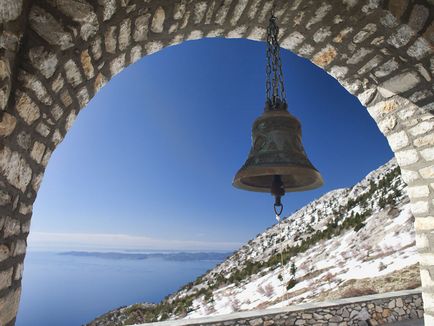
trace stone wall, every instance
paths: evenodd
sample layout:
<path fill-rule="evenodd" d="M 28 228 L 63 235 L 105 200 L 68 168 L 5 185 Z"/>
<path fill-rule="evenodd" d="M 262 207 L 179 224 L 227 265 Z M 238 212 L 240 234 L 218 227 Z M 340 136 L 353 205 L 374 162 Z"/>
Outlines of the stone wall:
<path fill-rule="evenodd" d="M 354 298 L 342 299 L 329 302 L 313 303 L 281 308 L 237 313 L 229 315 L 218 316 L 206 318 L 150 323 L 140 325 L 143 326 L 182 326 L 186 325 L 219 326 L 236 326 L 240 325 L 251 326 L 292 325 L 317 325 L 340 326 L 354 325 L 361 326 L 369 326 L 368 321 L 372 326 L 404 320 L 414 320 L 423 318 L 423 305 L 420 290 L 411 290 L 390 293 L 378 294 Z"/>
<path fill-rule="evenodd" d="M 280 42 L 283 47 L 309 60 L 329 73 L 364 104 L 387 139 L 402 169 L 403 180 L 408 184 L 413 213 L 416 218 L 417 243 L 421 256 L 421 274 L 427 324 L 434 325 L 434 93 L 432 78 L 434 74 L 434 0 L 135 0 L 1 0 L 0 5 L 0 278 L 0 325 L 12 325 L 17 311 L 26 245 L 33 205 L 51 154 L 65 136 L 79 113 L 104 84 L 128 65 L 167 46 L 206 37 L 243 38 L 264 41 L 267 19 L 274 3 L 281 30 Z M 357 123 L 357 121 L 341 121 L 335 123 Z"/>

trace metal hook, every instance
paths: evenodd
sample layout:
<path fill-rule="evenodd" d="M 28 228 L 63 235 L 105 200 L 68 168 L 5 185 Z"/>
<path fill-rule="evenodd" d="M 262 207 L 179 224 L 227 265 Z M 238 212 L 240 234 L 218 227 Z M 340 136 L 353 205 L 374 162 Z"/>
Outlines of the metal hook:
<path fill-rule="evenodd" d="M 283 211 L 283 204 L 274 204 L 274 211 L 276 215 L 280 216 Z"/>

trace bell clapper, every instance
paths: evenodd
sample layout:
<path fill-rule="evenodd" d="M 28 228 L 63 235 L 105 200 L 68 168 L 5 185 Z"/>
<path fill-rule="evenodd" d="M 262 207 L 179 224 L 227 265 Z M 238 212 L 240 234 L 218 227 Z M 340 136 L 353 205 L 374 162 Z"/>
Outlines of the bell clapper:
<path fill-rule="evenodd" d="M 280 216 L 283 210 L 283 205 L 281 202 L 281 197 L 285 195 L 285 191 L 283 181 L 282 183 L 281 176 L 279 175 L 274 175 L 272 179 L 271 189 L 271 193 L 275 198 L 274 209 L 276 216 Z"/>

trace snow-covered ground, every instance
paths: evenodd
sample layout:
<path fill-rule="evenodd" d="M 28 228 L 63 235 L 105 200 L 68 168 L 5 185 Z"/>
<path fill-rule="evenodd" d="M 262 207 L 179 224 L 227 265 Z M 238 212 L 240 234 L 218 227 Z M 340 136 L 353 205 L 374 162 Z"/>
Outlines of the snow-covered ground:
<path fill-rule="evenodd" d="M 227 279 L 236 271 L 242 269 L 248 261 L 253 262 L 267 261 L 272 255 L 278 254 L 280 249 L 298 245 L 318 231 L 323 231 L 333 220 L 338 226 L 357 214 L 365 214 L 364 226 L 359 229 L 352 227 L 347 228 L 328 239 L 320 240 L 304 252 L 299 253 L 290 259 L 296 266 L 295 276 L 291 272 L 291 263 L 264 268 L 236 283 L 221 285 L 211 288 L 212 296 L 199 295 L 193 301 L 190 311 L 185 318 L 193 318 L 231 313 L 235 311 L 278 307 L 304 302 L 315 301 L 342 288 L 351 281 L 368 278 L 372 279 L 387 275 L 416 264 L 418 260 L 413 225 L 413 220 L 405 190 L 405 186 L 401 179 L 395 162 L 393 160 L 370 174 L 352 188 L 332 191 L 299 210 L 284 220 L 278 225 L 273 226 L 252 240 L 224 262 L 202 277 L 200 283 L 172 295 L 171 300 L 182 298 L 215 284 L 215 279 L 221 275 Z M 297 283 L 287 291 L 287 284 L 293 278 Z"/>

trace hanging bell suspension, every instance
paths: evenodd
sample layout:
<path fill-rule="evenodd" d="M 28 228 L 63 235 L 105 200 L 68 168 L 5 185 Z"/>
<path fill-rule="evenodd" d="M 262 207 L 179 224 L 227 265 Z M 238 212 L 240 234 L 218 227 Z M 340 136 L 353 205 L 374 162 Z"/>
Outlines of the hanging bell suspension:
<path fill-rule="evenodd" d="M 235 176 L 233 183 L 235 187 L 246 190 L 271 193 L 275 198 L 274 208 L 277 216 L 281 215 L 283 208 L 281 198 L 288 192 L 304 191 L 320 187 L 323 183 L 322 177 L 309 160 L 302 145 L 301 126 L 300 122 L 288 112 L 284 86 L 278 34 L 279 31 L 275 17 L 272 13 L 267 31 L 266 103 L 264 113 L 254 122 L 252 130 L 252 146 L 247 160 Z"/>

